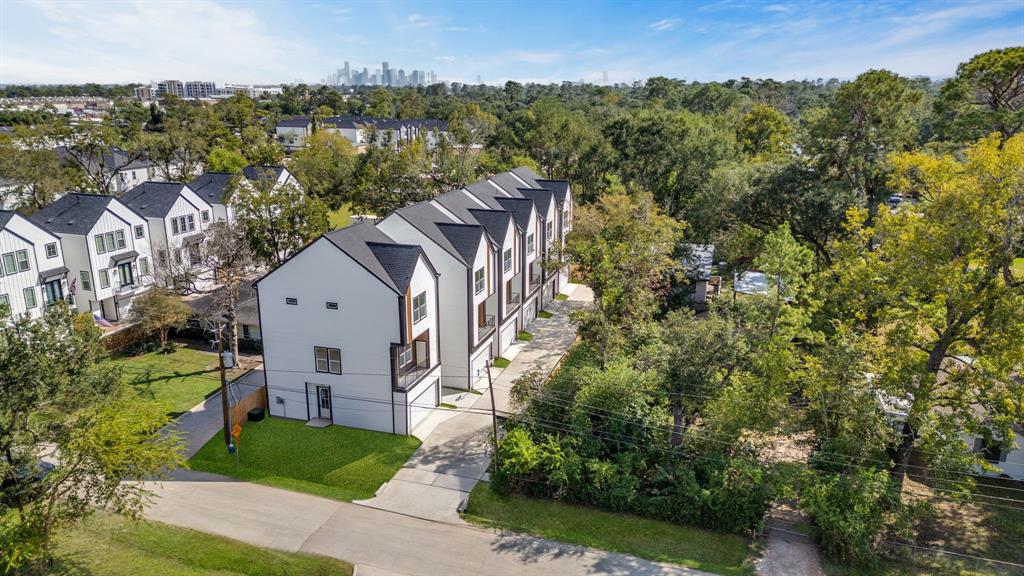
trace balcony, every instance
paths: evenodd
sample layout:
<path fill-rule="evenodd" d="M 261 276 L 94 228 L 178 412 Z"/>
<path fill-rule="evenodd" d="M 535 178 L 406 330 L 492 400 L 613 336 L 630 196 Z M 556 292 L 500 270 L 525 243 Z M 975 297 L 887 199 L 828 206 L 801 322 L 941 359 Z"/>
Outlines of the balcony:
<path fill-rule="evenodd" d="M 495 315 L 489 314 L 484 316 L 478 328 L 477 335 L 477 341 L 483 340 L 488 335 L 495 330 Z"/>
<path fill-rule="evenodd" d="M 512 310 L 516 308 L 521 302 L 522 298 L 520 292 L 513 292 L 506 296 L 505 305 L 505 311 L 506 315 Z"/>
<path fill-rule="evenodd" d="M 540 271 L 532 271 L 529 280 L 528 291 L 532 292 L 539 288 L 542 282 L 542 277 Z"/>
<path fill-rule="evenodd" d="M 431 367 L 429 354 L 418 362 L 409 364 L 404 367 L 401 367 L 395 380 L 395 386 L 399 389 L 407 389 L 417 382 Z"/>

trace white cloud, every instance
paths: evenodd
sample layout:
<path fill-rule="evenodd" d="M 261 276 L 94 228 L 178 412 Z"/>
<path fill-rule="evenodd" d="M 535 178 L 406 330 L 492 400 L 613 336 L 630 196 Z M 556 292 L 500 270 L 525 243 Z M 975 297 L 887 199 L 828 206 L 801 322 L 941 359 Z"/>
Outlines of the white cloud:
<path fill-rule="evenodd" d="M 763 11 L 770 12 L 788 13 L 793 11 L 796 8 L 792 5 L 788 4 L 771 4 L 763 7 Z"/>
<path fill-rule="evenodd" d="M 561 59 L 564 56 L 558 52 L 519 51 L 512 54 L 515 60 L 532 64 L 549 64 Z"/>
<path fill-rule="evenodd" d="M 437 56 L 433 59 L 448 62 L 452 62 L 457 60 L 457 56 Z"/>
<path fill-rule="evenodd" d="M 682 20 L 678 18 L 666 18 L 649 24 L 649 28 L 656 31 L 668 31 L 677 27 Z"/>

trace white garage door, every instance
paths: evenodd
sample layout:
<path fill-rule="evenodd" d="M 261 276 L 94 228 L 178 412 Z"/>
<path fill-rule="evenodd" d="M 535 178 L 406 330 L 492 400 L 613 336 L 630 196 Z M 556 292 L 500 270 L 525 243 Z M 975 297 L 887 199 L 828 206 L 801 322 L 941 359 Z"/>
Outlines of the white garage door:
<path fill-rule="evenodd" d="M 529 302 L 524 310 L 524 320 L 525 326 L 529 327 L 537 317 L 537 298 Z"/>
<path fill-rule="evenodd" d="M 420 423 L 438 404 L 438 380 L 435 380 L 428 386 L 411 402 L 410 413 L 410 430 Z"/>
<path fill-rule="evenodd" d="M 486 386 L 487 382 L 486 362 L 489 358 L 489 354 L 490 346 L 483 348 L 473 360 L 471 366 L 471 383 L 471 387 L 475 389 Z"/>
<path fill-rule="evenodd" d="M 507 327 L 503 329 L 500 335 L 500 352 L 504 353 L 515 340 L 517 335 L 516 328 L 516 322 L 512 321 Z"/>

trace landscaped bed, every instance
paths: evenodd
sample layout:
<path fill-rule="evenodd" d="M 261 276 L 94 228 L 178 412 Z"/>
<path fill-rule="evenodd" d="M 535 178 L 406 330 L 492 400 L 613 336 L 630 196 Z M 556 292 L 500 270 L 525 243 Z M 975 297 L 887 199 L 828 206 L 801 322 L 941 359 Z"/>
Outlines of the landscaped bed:
<path fill-rule="evenodd" d="M 526 341 L 528 342 L 533 340 L 535 336 L 531 333 L 526 331 L 520 331 L 517 335 L 517 339 L 522 341 Z"/>
<path fill-rule="evenodd" d="M 553 315 L 554 314 L 546 310 L 542 310 L 538 312 L 538 317 L 542 319 L 547 319 L 552 317 Z"/>
<path fill-rule="evenodd" d="M 135 522 L 104 514 L 97 514 L 78 526 L 59 535 L 57 539 L 55 567 L 47 573 L 58 575 L 125 576 L 139 574 L 158 574 L 162 576 L 275 576 L 289 574 L 317 576 L 347 576 L 353 573 L 352 565 L 334 559 L 313 555 L 281 552 L 257 547 L 242 542 L 155 522 Z"/>
<path fill-rule="evenodd" d="M 271 418 L 262 422 L 246 424 L 239 441 L 239 465 L 234 455 L 227 454 L 221 433 L 216 434 L 189 462 L 193 469 L 216 473 L 267 485 L 345 501 L 368 498 L 403 465 L 421 443 L 415 437 L 390 434 L 340 426 L 331 426 L 322 429 L 309 427 L 300 421 Z"/>
<path fill-rule="evenodd" d="M 550 501 L 533 499 L 515 495 L 506 497 L 492 493 L 487 482 L 481 482 L 472 491 L 464 519 L 472 523 L 531 534 L 568 543 L 588 546 L 654 560 L 674 563 L 727 576 L 752 574 L 753 570 L 748 559 L 752 546 L 749 540 L 737 535 L 727 535 L 679 525 Z"/>
<path fill-rule="evenodd" d="M 217 356 L 179 344 L 173 353 L 148 352 L 137 356 L 118 356 L 111 360 L 121 366 L 124 380 L 141 398 L 164 404 L 169 414 L 176 416 L 191 409 L 220 388 L 220 380 Z M 229 371 L 229 379 L 239 376 L 242 371 Z"/>
<path fill-rule="evenodd" d="M 505 358 L 501 357 L 496 357 L 493 361 L 492 365 L 496 368 L 504 369 L 509 366 L 511 361 Z"/>

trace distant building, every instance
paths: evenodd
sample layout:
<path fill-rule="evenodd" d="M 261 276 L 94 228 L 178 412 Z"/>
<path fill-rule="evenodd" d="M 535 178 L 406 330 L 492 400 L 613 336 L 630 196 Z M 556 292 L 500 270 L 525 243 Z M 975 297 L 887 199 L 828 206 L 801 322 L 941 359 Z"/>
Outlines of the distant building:
<path fill-rule="evenodd" d="M 304 147 L 307 139 L 312 133 L 313 127 L 313 119 L 309 116 L 300 116 L 279 121 L 275 128 L 276 138 L 284 147 L 287 152 L 298 150 Z"/>
<path fill-rule="evenodd" d="M 214 82 L 196 81 L 190 81 L 185 83 L 185 97 L 191 99 L 200 99 L 213 98 L 216 94 L 217 90 Z"/>
<path fill-rule="evenodd" d="M 686 244 L 687 253 L 683 258 L 683 264 L 686 275 L 692 283 L 693 290 L 690 296 L 691 301 L 699 306 L 704 305 L 719 294 L 721 283 L 721 277 L 711 275 L 714 258 L 714 245 Z"/>

